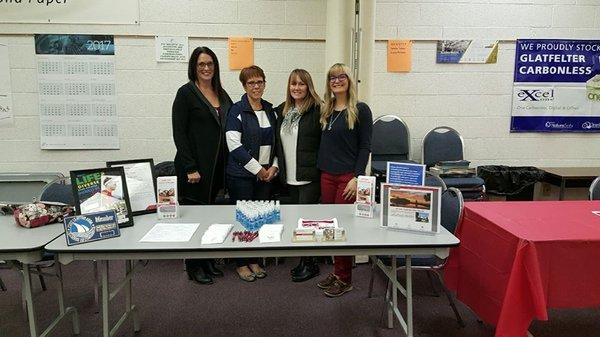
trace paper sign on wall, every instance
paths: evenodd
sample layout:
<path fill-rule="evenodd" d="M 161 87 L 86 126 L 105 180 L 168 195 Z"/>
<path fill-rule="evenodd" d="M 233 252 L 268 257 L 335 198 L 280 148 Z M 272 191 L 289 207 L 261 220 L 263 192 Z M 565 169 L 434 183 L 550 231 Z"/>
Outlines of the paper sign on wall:
<path fill-rule="evenodd" d="M 0 80 L 0 103 L 0 126 L 13 124 L 13 110 L 11 92 L 11 88 L 10 71 L 8 55 L 8 47 L 4 45 L 0 44 Z"/>
<path fill-rule="evenodd" d="M 387 49 L 387 72 L 410 72 L 412 63 L 412 40 L 388 40 Z"/>
<path fill-rule="evenodd" d="M 187 62 L 188 56 L 188 37 L 171 37 L 155 36 L 156 60 L 158 62 Z"/>
<path fill-rule="evenodd" d="M 498 40 L 441 40 L 437 42 L 437 52 L 436 63 L 497 63 L 498 44 Z"/>
<path fill-rule="evenodd" d="M 253 37 L 229 37 L 228 40 L 229 68 L 231 70 L 238 70 L 250 66 L 254 64 L 254 54 Z"/>

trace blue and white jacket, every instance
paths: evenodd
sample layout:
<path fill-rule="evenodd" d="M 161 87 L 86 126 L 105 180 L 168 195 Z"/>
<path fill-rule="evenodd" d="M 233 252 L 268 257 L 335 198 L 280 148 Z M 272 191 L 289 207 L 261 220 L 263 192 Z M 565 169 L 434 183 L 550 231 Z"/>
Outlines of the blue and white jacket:
<path fill-rule="evenodd" d="M 229 151 L 229 155 L 227 160 L 226 173 L 229 175 L 239 177 L 254 177 L 259 172 L 263 165 L 272 166 L 277 166 L 277 158 L 275 158 L 275 142 L 274 131 L 276 123 L 276 115 L 272 108 L 272 104 L 264 100 L 260 100 L 266 117 L 259 120 L 256 113 L 252 108 L 249 102 L 246 94 L 244 94 L 239 102 L 232 105 L 227 115 L 226 128 L 226 139 Z M 264 162 L 260 162 L 262 150 Z"/>

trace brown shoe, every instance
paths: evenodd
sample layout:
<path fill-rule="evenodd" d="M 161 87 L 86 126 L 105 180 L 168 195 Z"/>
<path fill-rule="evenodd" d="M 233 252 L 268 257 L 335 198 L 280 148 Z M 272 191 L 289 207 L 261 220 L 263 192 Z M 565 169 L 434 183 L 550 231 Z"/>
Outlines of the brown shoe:
<path fill-rule="evenodd" d="M 352 284 L 348 283 L 346 283 L 338 279 L 336 279 L 333 284 L 333 285 L 328 288 L 324 290 L 324 294 L 329 297 L 338 297 L 342 295 L 347 292 L 351 291 L 353 288 Z"/>
<path fill-rule="evenodd" d="M 331 273 L 324 279 L 317 283 L 317 287 L 318 287 L 321 289 L 326 289 L 332 286 L 334 283 L 338 278 L 332 273 Z"/>

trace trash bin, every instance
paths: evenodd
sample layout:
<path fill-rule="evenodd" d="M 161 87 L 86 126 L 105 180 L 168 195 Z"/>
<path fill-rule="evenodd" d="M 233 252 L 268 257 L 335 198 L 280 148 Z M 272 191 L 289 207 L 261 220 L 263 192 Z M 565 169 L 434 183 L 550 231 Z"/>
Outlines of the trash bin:
<path fill-rule="evenodd" d="M 477 175 L 485 181 L 486 191 L 488 193 L 506 196 L 507 201 L 533 200 L 534 187 L 535 183 L 543 179 L 544 171 L 534 167 L 515 167 L 500 165 L 490 165 L 486 166 L 478 166 Z"/>

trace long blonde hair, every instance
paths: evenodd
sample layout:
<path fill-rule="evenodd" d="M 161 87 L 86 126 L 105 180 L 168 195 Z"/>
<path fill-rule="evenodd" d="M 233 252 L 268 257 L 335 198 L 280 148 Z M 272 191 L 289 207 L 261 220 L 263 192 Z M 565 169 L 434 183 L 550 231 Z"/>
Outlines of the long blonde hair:
<path fill-rule="evenodd" d="M 301 115 L 302 114 L 314 105 L 320 106 L 322 102 L 320 97 L 316 92 L 314 86 L 311 76 L 306 70 L 302 69 L 294 69 L 289 75 L 286 93 L 286 99 L 283 110 L 283 115 L 290 111 L 295 104 L 295 100 L 291 95 L 290 88 L 291 82 L 297 78 L 301 81 L 307 85 L 307 94 L 300 106 L 296 107 Z"/>
<path fill-rule="evenodd" d="M 347 98 L 347 117 L 348 127 L 351 131 L 358 119 L 357 101 L 357 95 L 356 84 L 353 77 L 352 77 L 350 68 L 346 65 L 341 63 L 336 63 L 328 71 L 326 79 L 326 89 L 324 97 L 324 103 L 321 115 L 320 122 L 324 130 L 327 125 L 327 120 L 333 113 L 335 106 L 335 97 L 330 86 L 330 77 L 335 74 L 337 75 L 344 74 L 347 76 L 348 85 Z"/>

